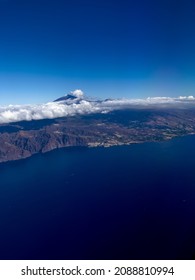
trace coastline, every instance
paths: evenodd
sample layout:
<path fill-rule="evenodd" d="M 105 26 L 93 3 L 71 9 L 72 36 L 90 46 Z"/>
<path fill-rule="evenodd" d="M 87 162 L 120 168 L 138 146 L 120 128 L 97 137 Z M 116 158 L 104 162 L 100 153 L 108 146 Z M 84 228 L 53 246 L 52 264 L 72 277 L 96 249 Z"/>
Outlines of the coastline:
<path fill-rule="evenodd" d="M 88 145 L 70 145 L 57 147 L 53 147 L 52 149 L 44 151 L 38 152 L 33 153 L 19 158 L 11 159 L 1 161 L 1 158 L 0 160 L 0 164 L 7 163 L 24 160 L 28 159 L 34 156 L 44 154 L 49 153 L 56 150 L 66 149 L 73 148 L 85 148 L 89 149 L 102 148 L 108 148 L 122 146 L 126 146 L 142 144 L 149 143 L 162 143 L 170 141 L 174 139 L 184 137 L 191 136 L 195 135 L 195 133 L 188 133 L 190 134 L 180 135 L 176 135 L 172 137 L 163 139 L 160 141 L 152 140 L 154 141 L 132 141 L 124 143 L 121 142 L 117 143 L 101 143 L 97 142 L 93 143 L 89 143 Z"/>

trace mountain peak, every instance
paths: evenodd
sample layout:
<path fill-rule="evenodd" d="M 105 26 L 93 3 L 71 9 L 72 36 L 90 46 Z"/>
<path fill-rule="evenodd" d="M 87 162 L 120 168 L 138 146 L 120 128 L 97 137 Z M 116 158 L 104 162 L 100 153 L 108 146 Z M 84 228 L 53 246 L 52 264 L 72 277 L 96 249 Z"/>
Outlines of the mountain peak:
<path fill-rule="evenodd" d="M 55 100 L 54 101 L 54 102 L 67 101 L 75 101 L 83 99 L 84 95 L 83 91 L 79 89 L 77 89 L 73 91 L 68 94 L 66 94 L 66 95 L 59 98 Z"/>

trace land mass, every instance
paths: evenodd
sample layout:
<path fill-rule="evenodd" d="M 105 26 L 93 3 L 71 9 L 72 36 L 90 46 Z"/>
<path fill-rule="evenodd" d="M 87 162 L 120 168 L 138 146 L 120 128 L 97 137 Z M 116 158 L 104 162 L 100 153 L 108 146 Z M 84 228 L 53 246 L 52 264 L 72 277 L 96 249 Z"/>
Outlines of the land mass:
<path fill-rule="evenodd" d="M 143 109 L 138 109 L 118 110 L 103 114 L 103 113 L 83 115 L 79 115 L 71 117 L 66 117 L 47 120 L 27 121 L 18 122 L 6 124 L 0 124 L 0 162 L 3 162 L 22 159 L 29 157 L 37 153 L 44 153 L 59 148 L 75 146 L 96 147 L 100 146 L 107 147 L 115 145 L 127 145 L 135 143 L 165 141 L 177 136 L 181 136 L 195 133 L 195 109 Z"/>

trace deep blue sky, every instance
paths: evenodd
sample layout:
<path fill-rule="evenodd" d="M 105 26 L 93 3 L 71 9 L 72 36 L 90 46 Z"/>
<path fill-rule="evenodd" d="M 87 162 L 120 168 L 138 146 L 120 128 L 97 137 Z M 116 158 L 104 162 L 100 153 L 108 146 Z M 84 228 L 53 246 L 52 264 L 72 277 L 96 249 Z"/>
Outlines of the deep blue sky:
<path fill-rule="evenodd" d="M 125 97 L 132 98 L 152 96 L 166 96 L 195 95 L 195 2 L 186 0 L 100 0 L 96 1 L 84 0 L 27 0 L 0 0 L 0 104 L 42 102 L 52 100 L 76 88 L 82 89 L 87 95 L 95 97 Z"/>

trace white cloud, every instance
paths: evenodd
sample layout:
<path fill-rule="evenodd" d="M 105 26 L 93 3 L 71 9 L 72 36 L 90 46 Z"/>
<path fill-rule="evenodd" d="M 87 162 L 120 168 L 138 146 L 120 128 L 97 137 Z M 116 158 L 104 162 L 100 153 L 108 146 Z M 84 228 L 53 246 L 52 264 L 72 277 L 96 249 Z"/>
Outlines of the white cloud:
<path fill-rule="evenodd" d="M 83 92 L 78 89 L 70 93 L 77 97 L 76 101 L 50 102 L 45 104 L 35 105 L 18 105 L 0 106 L 0 123 L 5 123 L 21 121 L 25 120 L 27 121 L 34 120 L 47 119 L 51 119 L 60 117 L 73 116 L 78 114 L 101 113 L 105 113 L 113 110 L 129 108 L 150 108 L 154 107 L 161 108 L 167 107 L 172 108 L 187 108 L 191 106 L 195 108 L 195 97 L 191 96 L 180 96 L 179 98 L 163 97 L 149 97 L 145 99 L 110 99 L 103 101 L 92 101 L 83 99 Z"/>
<path fill-rule="evenodd" d="M 81 98 L 84 96 L 84 92 L 81 90 L 79 89 L 77 89 L 73 91 L 72 90 L 71 95 L 72 95 L 76 97 Z"/>
<path fill-rule="evenodd" d="M 180 96 L 179 99 L 182 100 L 195 100 L 195 97 L 193 96 Z"/>

